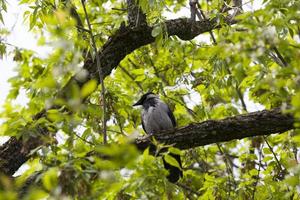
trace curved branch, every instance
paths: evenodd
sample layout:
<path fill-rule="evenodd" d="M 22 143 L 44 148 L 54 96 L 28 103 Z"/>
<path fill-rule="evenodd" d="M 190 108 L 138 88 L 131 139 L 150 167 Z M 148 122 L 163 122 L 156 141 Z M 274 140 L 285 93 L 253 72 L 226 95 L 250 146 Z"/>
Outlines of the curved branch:
<path fill-rule="evenodd" d="M 109 38 L 102 48 L 103 49 L 99 52 L 101 65 L 103 72 L 104 77 L 108 76 L 118 65 L 120 61 L 124 59 L 126 55 L 143 46 L 151 43 L 155 41 L 155 39 L 151 34 L 153 27 L 144 26 L 142 27 L 133 28 L 129 27 L 121 27 L 119 31 L 116 32 L 116 34 Z M 165 24 L 167 28 L 167 32 L 168 36 L 176 36 L 183 40 L 190 40 L 203 33 L 208 32 L 214 29 L 220 28 L 220 25 L 218 23 L 218 19 L 206 19 L 192 23 L 191 19 L 185 18 L 180 18 L 172 20 L 167 20 Z M 94 79 L 98 80 L 98 75 L 97 71 L 96 62 L 89 56 L 84 63 L 84 67 L 89 73 L 89 79 Z M 229 17 L 225 18 L 225 22 L 228 24 L 233 24 L 237 22 Z M 83 85 L 80 82 L 79 85 Z"/>

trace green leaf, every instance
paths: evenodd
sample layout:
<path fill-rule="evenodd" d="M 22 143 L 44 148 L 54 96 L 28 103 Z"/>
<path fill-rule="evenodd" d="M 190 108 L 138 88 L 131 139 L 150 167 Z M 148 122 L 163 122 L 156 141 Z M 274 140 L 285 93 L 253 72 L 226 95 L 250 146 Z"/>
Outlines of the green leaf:
<path fill-rule="evenodd" d="M 290 184 L 289 185 L 294 187 L 295 186 L 299 185 L 300 181 L 299 176 L 295 175 L 297 176 L 289 176 L 285 179 L 286 183 Z"/>
<path fill-rule="evenodd" d="M 55 109 L 51 109 L 47 111 L 47 118 L 51 120 L 52 122 L 56 122 L 61 121 L 63 120 L 63 116 L 62 115 L 59 111 L 60 110 Z"/>
<path fill-rule="evenodd" d="M 169 164 L 176 167 L 181 168 L 179 165 L 179 164 L 175 158 L 168 154 L 165 154 L 163 157 L 164 160 Z"/>
<path fill-rule="evenodd" d="M 133 74 L 138 75 L 143 75 L 145 70 L 144 68 L 139 68 L 141 69 L 135 69 L 131 71 Z"/>
<path fill-rule="evenodd" d="M 170 152 L 177 155 L 181 155 L 181 153 L 182 153 L 180 149 L 172 147 L 171 147 L 167 150 Z"/>
<path fill-rule="evenodd" d="M 151 37 L 156 37 L 160 34 L 162 33 L 162 29 L 161 26 L 155 26 L 152 30 L 151 35 L 153 36 Z"/>
<path fill-rule="evenodd" d="M 139 82 L 143 81 L 144 79 L 145 81 L 146 76 L 144 75 L 139 75 L 141 76 L 137 76 L 134 81 Z"/>
<path fill-rule="evenodd" d="M 58 183 L 58 169 L 56 168 L 51 168 L 45 172 L 42 179 L 43 184 L 45 188 L 49 191 L 53 190 L 56 187 Z"/>
<path fill-rule="evenodd" d="M 266 154 L 272 154 L 271 150 L 267 147 L 266 147 L 264 148 L 263 149 L 263 153 Z"/>
<path fill-rule="evenodd" d="M 93 92 L 94 92 L 97 87 L 97 81 L 93 79 L 84 84 L 80 92 L 81 96 L 81 98 L 84 98 L 88 96 Z"/>

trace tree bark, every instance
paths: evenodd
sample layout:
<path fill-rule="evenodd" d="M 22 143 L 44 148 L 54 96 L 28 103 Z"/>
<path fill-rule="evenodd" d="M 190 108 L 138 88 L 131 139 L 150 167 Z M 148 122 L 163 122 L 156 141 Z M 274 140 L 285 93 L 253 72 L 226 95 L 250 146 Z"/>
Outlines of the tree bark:
<path fill-rule="evenodd" d="M 230 141 L 231 140 L 263 135 L 268 135 L 276 133 L 282 133 L 294 128 L 294 120 L 293 116 L 286 114 L 282 114 L 279 108 L 271 110 L 265 110 L 227 118 L 220 120 L 209 120 L 199 123 L 194 123 L 184 127 L 176 129 L 175 131 L 157 134 L 154 136 L 156 141 L 168 145 L 174 144 L 174 146 L 180 149 L 187 149 L 214 143 Z M 149 136 L 137 138 L 135 143 L 140 151 L 151 145 L 151 140 Z"/>

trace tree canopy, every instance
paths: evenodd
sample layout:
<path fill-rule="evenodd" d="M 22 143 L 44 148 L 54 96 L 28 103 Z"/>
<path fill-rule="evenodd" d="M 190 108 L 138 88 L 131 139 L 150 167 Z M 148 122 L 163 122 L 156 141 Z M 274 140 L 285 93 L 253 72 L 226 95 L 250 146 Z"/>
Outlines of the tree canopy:
<path fill-rule="evenodd" d="M 13 57 L 16 64 L 17 75 L 9 79 L 11 89 L 1 110 L 0 136 L 9 136 L 8 141 L 0 146 L 0 199 L 215 199 L 299 199 L 300 170 L 299 159 L 300 135 L 299 127 L 300 109 L 300 1 L 280 0 L 265 0 L 253 10 L 249 6 L 259 1 L 225 0 L 188 1 L 152 0 L 88 0 L 23 0 L 18 3 L 28 8 L 22 15 L 28 30 L 38 36 L 38 45 L 51 47 L 51 52 L 42 58 L 37 52 L 9 44 L 5 39 L 11 32 L 5 27 L 4 12 L 9 12 L 6 0 L 0 0 L 0 20 L 2 24 L 0 34 L 0 55 Z M 169 105 L 175 116 L 178 125 L 175 131 L 165 131 L 150 137 L 145 135 L 141 126 L 140 109 L 133 108 L 132 104 L 143 94 L 150 91 L 157 93 Z M 177 161 L 168 156 L 168 152 L 181 155 L 183 176 L 177 183 L 171 183 L 166 179 L 168 171 L 164 169 L 161 155 L 165 155 L 166 162 L 177 167 Z M 15 105 L 15 99 L 24 91 L 29 101 L 25 106 Z M 28 166 L 19 176 L 13 175 L 23 164 Z M 187 17 L 180 17 L 184 11 Z"/>

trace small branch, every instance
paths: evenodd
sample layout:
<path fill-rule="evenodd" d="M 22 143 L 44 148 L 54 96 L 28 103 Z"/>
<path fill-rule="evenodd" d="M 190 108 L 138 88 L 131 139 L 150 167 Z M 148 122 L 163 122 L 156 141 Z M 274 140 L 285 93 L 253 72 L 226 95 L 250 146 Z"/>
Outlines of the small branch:
<path fill-rule="evenodd" d="M 242 107 L 245 112 L 249 112 L 247 110 L 247 107 L 243 97 L 243 95 L 239 87 L 238 86 L 237 81 L 235 84 L 235 89 L 237 93 L 239 99 L 241 103 Z M 228 74 L 232 76 L 232 73 L 230 69 L 229 70 L 229 66 L 225 60 L 225 66 Z"/>
<path fill-rule="evenodd" d="M 243 95 L 240 89 L 237 84 L 236 82 L 235 87 L 235 88 L 239 98 L 242 105 L 243 110 L 246 112 L 248 112 L 247 109 L 247 107 L 243 97 Z"/>
<path fill-rule="evenodd" d="M 274 157 L 274 158 L 276 161 L 278 169 L 282 172 L 283 172 L 283 169 L 281 164 L 275 153 L 273 149 L 269 143 L 266 137 L 267 136 L 263 136 L 265 142 L 272 153 Z"/>
<path fill-rule="evenodd" d="M 85 28 L 78 25 L 75 27 L 80 30 L 85 32 L 90 33 L 90 30 L 86 29 Z"/>
<path fill-rule="evenodd" d="M 84 142 L 89 144 L 95 146 L 95 144 L 83 138 L 79 135 L 77 133 L 73 132 L 73 134 Z"/>
<path fill-rule="evenodd" d="M 99 74 L 99 76 L 101 87 L 101 99 L 100 103 L 102 100 L 103 118 L 103 143 L 106 144 L 107 142 L 107 133 L 106 120 L 107 122 L 106 115 L 106 108 L 105 93 L 104 78 L 101 67 L 100 58 L 100 57 L 98 53 L 94 37 L 92 31 L 91 25 L 89 19 L 86 9 L 85 5 L 84 0 L 81 0 L 82 5 L 84 10 L 85 16 L 87 22 L 90 35 L 93 47 L 94 53 L 96 58 L 96 62 L 97 70 Z"/>
<path fill-rule="evenodd" d="M 247 108 L 241 91 L 240 90 L 236 82 L 235 87 L 236 91 L 240 100 L 244 111 L 247 112 Z M 203 12 L 201 8 L 201 6 L 197 0 L 197 5 L 200 11 L 201 15 L 204 20 L 208 20 L 207 19 Z M 234 0 L 234 5 L 237 6 L 239 7 L 237 8 L 241 8 L 242 6 L 242 0 Z M 214 44 L 217 45 L 217 42 L 214 35 L 212 31 L 209 31 L 211 37 Z M 227 63 L 228 62 L 225 62 L 226 68 L 229 75 L 231 75 L 232 74 Z M 200 19 L 199 15 L 198 18 Z"/>
<path fill-rule="evenodd" d="M 71 16 L 75 18 L 77 25 L 77 26 L 82 27 L 83 27 L 83 24 L 81 20 L 80 16 L 77 12 L 76 8 L 75 7 L 71 5 L 70 12 Z"/>
<path fill-rule="evenodd" d="M 77 27 L 79 32 L 83 31 L 87 31 L 83 29 L 83 24 L 79 14 L 78 13 L 75 6 L 71 4 L 73 3 L 69 2 L 71 1 L 65 0 L 60 1 L 62 2 L 65 8 L 69 8 L 70 10 L 70 14 L 76 21 L 76 27 Z"/>
<path fill-rule="evenodd" d="M 286 61 L 283 57 L 279 51 L 276 47 L 271 48 L 274 50 L 277 56 L 280 60 L 284 67 L 287 67 L 288 65 Z"/>
<path fill-rule="evenodd" d="M 41 184 L 41 179 L 38 179 L 39 177 L 43 172 L 44 171 L 35 171 L 37 172 L 33 172 L 26 180 L 22 185 L 18 191 L 18 198 L 20 199 L 24 199 L 25 195 L 28 194 L 29 188 L 31 188 L 35 186 L 36 185 L 41 185 L 42 183 Z M 15 177 L 16 182 L 17 180 L 20 177 Z"/>
<path fill-rule="evenodd" d="M 197 10 L 196 5 L 197 1 L 195 0 L 190 0 L 189 3 L 190 7 L 191 17 L 190 18 L 192 22 L 195 22 L 196 20 L 196 14 Z"/>
<path fill-rule="evenodd" d="M 191 109 L 187 107 L 187 104 L 182 102 L 184 102 L 184 100 L 182 96 L 180 97 L 181 101 L 175 98 L 173 98 L 166 96 L 166 98 L 171 99 L 171 100 L 176 102 L 182 105 L 191 116 L 195 119 L 197 118 L 197 113 Z"/>
<path fill-rule="evenodd" d="M 126 12 L 128 10 L 124 8 L 112 8 L 112 10 L 121 11 L 122 12 Z"/>
<path fill-rule="evenodd" d="M 208 19 L 206 17 L 202 10 L 201 6 L 197 0 L 197 5 L 200 11 L 200 13 L 203 19 L 206 20 Z M 217 42 L 212 31 L 209 31 L 209 33 L 213 41 L 213 45 L 214 43 L 216 46 Z M 201 18 L 198 14 L 198 17 L 201 21 Z"/>

